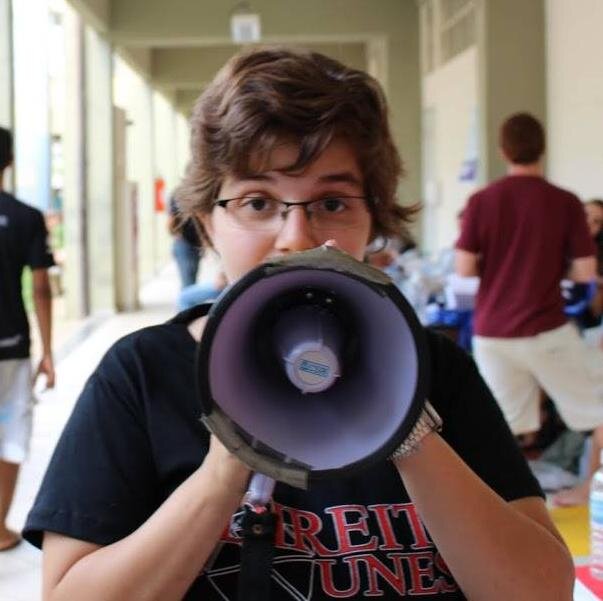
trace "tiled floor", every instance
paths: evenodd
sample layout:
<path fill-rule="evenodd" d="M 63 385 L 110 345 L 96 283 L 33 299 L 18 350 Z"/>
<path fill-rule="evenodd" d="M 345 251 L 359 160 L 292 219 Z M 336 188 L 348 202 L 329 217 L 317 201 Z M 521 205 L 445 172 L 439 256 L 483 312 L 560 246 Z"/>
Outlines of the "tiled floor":
<path fill-rule="evenodd" d="M 35 413 L 31 453 L 29 458 L 22 468 L 14 502 L 9 517 L 9 524 L 16 529 L 20 529 L 32 504 L 56 441 L 79 393 L 85 381 L 108 347 L 120 337 L 140 327 L 164 321 L 172 315 L 178 286 L 177 275 L 174 266 L 170 265 L 159 276 L 143 289 L 141 295 L 142 307 L 140 311 L 109 316 L 94 328 L 81 327 L 79 340 L 70 340 L 68 344 L 69 352 L 64 356 L 59 352 L 59 361 L 57 367 L 57 382 L 54 390 L 38 393 L 39 401 Z M 0 554 L 0 601 L 39 601 L 41 586 L 40 567 L 41 553 L 25 542 L 13 550 Z"/>

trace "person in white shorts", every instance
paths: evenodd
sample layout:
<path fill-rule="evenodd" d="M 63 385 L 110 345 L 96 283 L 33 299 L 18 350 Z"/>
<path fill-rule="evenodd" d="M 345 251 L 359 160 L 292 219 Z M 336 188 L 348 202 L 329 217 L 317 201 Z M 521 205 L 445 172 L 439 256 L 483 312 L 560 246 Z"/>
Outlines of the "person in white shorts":
<path fill-rule="evenodd" d="M 603 420 L 603 353 L 599 349 L 586 347 L 573 324 L 568 323 L 560 327 L 532 337 L 518 338 L 496 338 L 475 336 L 474 341 L 474 355 L 482 373 L 498 401 L 513 432 L 517 434 L 537 431 L 540 427 L 540 389 L 542 388 L 550 398 L 554 399 L 557 410 L 567 426 L 574 431 L 586 431 L 595 429 Z"/>
<path fill-rule="evenodd" d="M 596 278 L 595 246 L 589 233 L 582 204 L 575 195 L 548 182 L 543 176 L 542 158 L 545 150 L 545 133 L 539 121 L 527 113 L 519 113 L 508 118 L 500 129 L 500 146 L 507 163 L 507 175 L 474 194 L 469 200 L 463 214 L 461 233 L 456 245 L 456 272 L 462 276 L 481 276 L 476 302 L 474 328 L 474 355 L 482 375 L 494 394 L 513 432 L 517 435 L 537 431 L 540 426 L 539 412 L 540 388 L 549 395 L 569 428 L 579 431 L 594 431 L 590 469 L 591 475 L 599 465 L 599 449 L 603 447 L 603 358 L 597 350 L 587 348 L 565 316 L 560 281 L 566 277 L 577 282 L 590 282 Z M 555 502 L 559 504 L 580 504 L 587 501 L 589 480 L 576 488 L 556 494 Z"/>
<path fill-rule="evenodd" d="M 34 401 L 31 384 L 31 365 L 29 359 L 0 360 L 0 457 L 2 461 L 20 465 L 26 457 L 28 450 L 31 431 L 31 422 L 32 408 Z"/>
<path fill-rule="evenodd" d="M 0 127 L 0 552 L 13 548 L 20 540 L 20 535 L 7 527 L 6 521 L 14 494 L 20 465 L 27 455 L 32 425 L 32 410 L 33 404 L 32 383 L 38 375 L 45 373 L 48 387 L 53 387 L 55 378 L 51 347 L 51 297 L 47 269 L 55 263 L 48 247 L 48 234 L 41 212 L 21 202 L 3 190 L 3 173 L 13 160 L 12 136 L 8 130 Z M 23 270 L 28 265 L 32 272 L 33 298 L 42 343 L 42 357 L 37 367 L 33 379 L 30 361 L 30 337 L 28 320 L 22 296 L 21 285 Z"/>

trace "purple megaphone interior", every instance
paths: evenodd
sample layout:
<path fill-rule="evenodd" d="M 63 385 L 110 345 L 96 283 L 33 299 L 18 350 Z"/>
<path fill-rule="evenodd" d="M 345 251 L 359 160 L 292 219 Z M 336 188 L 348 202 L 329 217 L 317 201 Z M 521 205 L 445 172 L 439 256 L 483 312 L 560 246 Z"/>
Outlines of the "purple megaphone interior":
<path fill-rule="evenodd" d="M 392 299 L 378 292 L 369 284 L 338 272 L 315 269 L 300 269 L 281 272 L 262 278 L 244 290 L 232 303 L 217 326 L 209 358 L 210 387 L 213 399 L 229 418 L 252 439 L 268 446 L 284 456 L 308 465 L 314 470 L 339 469 L 370 456 L 390 441 L 406 418 L 414 397 L 418 375 L 417 350 L 412 332 L 402 312 Z M 357 356 L 352 369 L 347 369 L 331 388 L 323 392 L 303 394 L 283 378 L 280 384 L 264 377 L 257 361 L 257 323 L 266 307 L 275 297 L 306 287 L 322 289 L 344 300 L 354 318 Z"/>

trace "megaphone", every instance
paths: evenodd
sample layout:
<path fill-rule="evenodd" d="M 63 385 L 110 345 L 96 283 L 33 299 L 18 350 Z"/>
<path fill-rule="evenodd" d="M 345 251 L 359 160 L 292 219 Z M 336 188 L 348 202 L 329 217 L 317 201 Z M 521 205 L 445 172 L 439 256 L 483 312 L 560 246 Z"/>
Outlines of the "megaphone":
<path fill-rule="evenodd" d="M 335 249 L 324 247 L 280 257 L 262 264 L 225 290 L 210 310 L 197 353 L 197 374 L 203 421 L 224 445 L 255 471 L 304 490 L 320 479 L 350 475 L 388 457 L 409 434 L 424 407 L 428 374 L 426 338 L 413 310 L 386 274 Z"/>

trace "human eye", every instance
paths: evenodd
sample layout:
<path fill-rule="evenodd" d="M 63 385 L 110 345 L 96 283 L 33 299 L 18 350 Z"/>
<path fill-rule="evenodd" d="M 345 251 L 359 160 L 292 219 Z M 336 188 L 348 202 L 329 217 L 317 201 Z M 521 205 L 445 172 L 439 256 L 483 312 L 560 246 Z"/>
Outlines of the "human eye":
<path fill-rule="evenodd" d="M 265 214 L 275 212 L 278 204 L 275 200 L 269 197 L 261 195 L 250 195 L 239 199 L 237 205 L 239 209 L 251 213 Z"/>
<path fill-rule="evenodd" d="M 340 196 L 327 196 L 316 200 L 316 209 L 323 213 L 340 213 L 349 209 L 350 201 L 348 198 Z"/>

